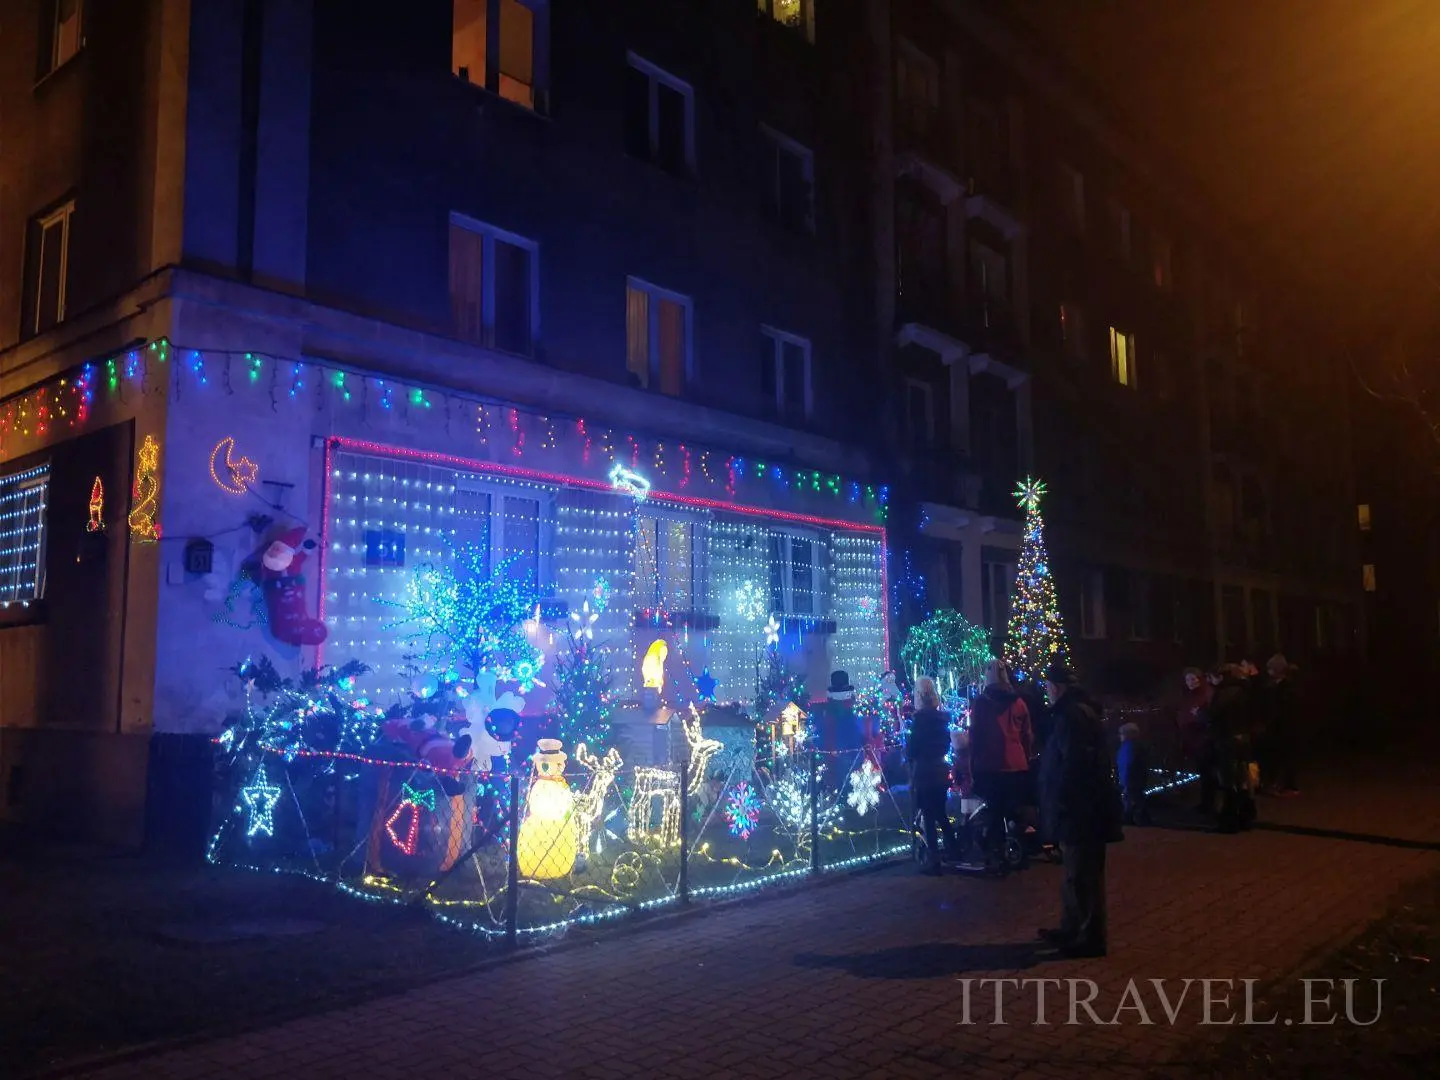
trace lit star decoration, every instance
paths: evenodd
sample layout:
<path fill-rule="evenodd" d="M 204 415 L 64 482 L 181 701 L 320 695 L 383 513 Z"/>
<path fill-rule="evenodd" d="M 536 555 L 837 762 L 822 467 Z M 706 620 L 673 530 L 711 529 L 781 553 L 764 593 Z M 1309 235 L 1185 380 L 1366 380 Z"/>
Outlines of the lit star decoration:
<path fill-rule="evenodd" d="M 127 519 L 133 540 L 138 543 L 155 543 L 160 539 L 161 529 L 155 518 L 158 507 L 158 465 L 159 445 L 152 435 L 146 434 L 137 455 L 137 468 L 132 494 L 132 509 Z"/>
<path fill-rule="evenodd" d="M 1037 678 L 1052 663 L 1068 663 L 1068 651 L 1053 578 L 1049 570 L 1040 505 L 1046 490 L 1044 483 L 1028 477 L 1016 490 L 1017 502 L 1025 509 L 1026 517 L 1005 650 L 1005 658 L 1017 674 L 1024 678 Z"/>
<path fill-rule="evenodd" d="M 423 791 L 415 789 L 407 783 L 402 783 L 402 794 L 400 802 L 386 823 L 385 828 L 388 835 L 397 848 L 407 855 L 413 855 L 416 849 L 422 807 L 433 812 L 435 808 L 435 789 L 426 787 Z M 406 816 L 409 812 L 403 840 L 397 832 L 396 825 L 402 816 Z"/>
<path fill-rule="evenodd" d="M 849 793 L 846 801 L 862 817 L 879 806 L 882 783 L 882 775 L 871 760 L 867 759 L 860 768 L 853 771 L 849 778 Z"/>
<path fill-rule="evenodd" d="M 766 646 L 778 646 L 780 633 L 780 624 L 772 613 L 764 628 Z"/>
<path fill-rule="evenodd" d="M 748 840 L 758 825 L 761 806 L 761 801 L 755 790 L 746 782 L 742 781 L 734 786 L 727 799 L 724 814 L 732 835 Z"/>
<path fill-rule="evenodd" d="M 89 518 L 85 530 L 92 533 L 102 531 L 104 527 L 103 515 L 104 497 L 103 486 L 100 477 L 96 476 L 93 482 L 88 506 Z"/>
<path fill-rule="evenodd" d="M 577 639 L 594 640 L 594 625 L 599 617 L 598 612 L 592 611 L 589 601 L 585 600 L 579 612 L 572 612 L 570 616 L 573 624 L 572 635 Z"/>
<path fill-rule="evenodd" d="M 249 813 L 249 821 L 246 834 L 248 838 L 259 835 L 274 836 L 274 810 L 283 791 L 279 786 L 270 783 L 262 765 L 258 770 L 251 782 L 241 793 L 241 797 Z"/>
<path fill-rule="evenodd" d="M 717 681 L 706 668 L 695 680 L 697 694 L 701 700 L 714 702 L 716 693 Z"/>
<path fill-rule="evenodd" d="M 758 621 L 765 613 L 768 598 L 755 582 L 747 580 L 735 592 L 735 609 L 740 618 L 752 623 Z"/>
<path fill-rule="evenodd" d="M 235 439 L 229 435 L 220 440 L 212 450 L 209 462 L 211 476 L 216 485 L 229 494 L 243 495 L 258 480 L 258 466 L 246 456 L 234 459 Z"/>
<path fill-rule="evenodd" d="M 609 476 L 610 482 L 615 489 L 623 493 L 628 494 L 635 498 L 637 502 L 647 498 L 651 489 L 651 482 L 641 474 L 618 463 L 612 467 Z"/>

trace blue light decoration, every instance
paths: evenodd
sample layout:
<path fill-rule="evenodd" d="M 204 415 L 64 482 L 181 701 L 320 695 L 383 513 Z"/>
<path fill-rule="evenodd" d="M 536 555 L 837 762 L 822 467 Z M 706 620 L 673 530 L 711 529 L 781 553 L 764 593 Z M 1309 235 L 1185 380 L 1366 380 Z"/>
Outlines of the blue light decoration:
<path fill-rule="evenodd" d="M 748 782 L 739 781 L 731 790 L 727 798 L 724 813 L 732 835 L 747 840 L 757 828 L 762 804 L 760 798 Z"/>
<path fill-rule="evenodd" d="M 695 680 L 697 694 L 701 700 L 711 702 L 715 700 L 717 681 L 711 674 L 707 666 Z"/>
<path fill-rule="evenodd" d="M 249 814 L 246 836 L 252 838 L 259 835 L 274 837 L 274 811 L 283 789 L 271 783 L 267 776 L 263 765 L 261 764 L 250 784 L 240 793 Z"/>
<path fill-rule="evenodd" d="M 643 501 L 648 497 L 652 486 L 650 481 L 641 474 L 616 462 L 610 471 L 609 478 L 612 485 L 616 490 L 633 497 L 638 501 Z"/>

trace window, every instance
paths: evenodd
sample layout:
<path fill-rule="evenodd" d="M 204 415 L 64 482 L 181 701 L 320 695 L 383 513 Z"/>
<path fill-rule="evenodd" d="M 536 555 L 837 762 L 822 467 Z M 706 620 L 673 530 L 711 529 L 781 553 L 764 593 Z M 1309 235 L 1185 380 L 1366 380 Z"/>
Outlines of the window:
<path fill-rule="evenodd" d="M 1087 639 L 1102 639 L 1106 636 L 1105 625 L 1104 573 L 1099 570 L 1092 570 L 1082 578 L 1081 599 L 1081 635 Z"/>
<path fill-rule="evenodd" d="M 42 5 L 43 12 L 40 39 L 40 62 L 38 74 L 42 77 L 60 68 L 75 56 L 84 45 L 83 24 L 83 0 L 47 0 Z"/>
<path fill-rule="evenodd" d="M 473 546 L 489 555 L 483 569 L 488 573 L 507 566 L 507 576 L 516 578 L 527 575 L 542 589 L 547 579 L 542 554 L 541 532 L 545 521 L 542 492 L 537 489 L 534 494 L 516 494 L 478 478 L 458 476 L 455 488 L 455 538 L 457 547 Z"/>
<path fill-rule="evenodd" d="M 896 216 L 898 277 L 901 295 L 916 300 L 926 296 L 944 298 L 946 281 L 946 229 L 943 210 L 923 191 L 910 184 L 897 185 Z"/>
<path fill-rule="evenodd" d="M 898 41 L 895 56 L 896 82 L 896 122 L 898 127 L 912 138 L 923 138 L 929 135 L 936 122 L 939 106 L 939 70 L 935 61 L 909 42 Z"/>
<path fill-rule="evenodd" d="M 822 611 L 822 589 L 818 537 L 812 533 L 786 531 L 773 533 L 770 540 L 770 586 L 772 610 L 785 615 L 802 616 L 820 615 Z"/>
<path fill-rule="evenodd" d="M 1362 580 L 1364 591 L 1369 592 L 1376 592 L 1376 568 L 1375 564 L 1364 564 L 1362 571 Z"/>
<path fill-rule="evenodd" d="M 911 447 L 917 449 L 931 449 L 935 443 L 935 422 L 932 386 L 920 379 L 908 378 L 905 383 L 905 418 Z"/>
<path fill-rule="evenodd" d="M 1087 332 L 1084 310 L 1080 305 L 1073 303 L 1061 303 L 1059 310 L 1059 316 L 1062 341 L 1066 358 L 1072 362 L 1081 363 L 1088 359 Z"/>
<path fill-rule="evenodd" d="M 1061 163 L 1059 180 L 1061 203 L 1066 222 L 1078 233 L 1084 234 L 1087 224 L 1087 208 L 1084 175 L 1071 166 Z"/>
<path fill-rule="evenodd" d="M 695 133 L 694 94 L 691 86 L 631 53 L 628 58 L 625 110 L 626 151 L 632 156 L 652 162 L 676 175 L 689 175 L 695 170 Z"/>
<path fill-rule="evenodd" d="M 64 320 L 66 313 L 70 257 L 69 251 L 75 204 L 71 201 L 31 221 L 27 243 L 25 289 L 22 330 L 26 337 L 43 333 Z"/>
<path fill-rule="evenodd" d="M 813 43 L 814 39 L 814 0 L 757 0 L 757 8 L 760 13 L 769 16 L 782 25 L 803 33 L 806 39 Z"/>
<path fill-rule="evenodd" d="M 0 477 L 0 606 L 37 600 L 44 595 L 46 534 L 49 476 L 49 465 L 46 464 Z"/>
<path fill-rule="evenodd" d="M 1109 207 L 1111 239 L 1116 254 L 1126 261 L 1130 259 L 1132 253 L 1131 240 L 1131 218 L 1130 211 L 1117 201 L 1111 200 Z"/>
<path fill-rule="evenodd" d="M 700 578 L 700 553 L 703 543 L 696 521 L 691 518 L 668 514 L 645 514 L 638 519 L 636 564 L 637 602 L 641 608 L 682 612 L 702 611 L 704 607 L 704 588 L 697 588 Z"/>
<path fill-rule="evenodd" d="M 454 333 L 462 339 L 519 355 L 532 355 L 538 338 L 538 251 L 534 242 L 452 213 L 450 228 L 450 294 Z"/>
<path fill-rule="evenodd" d="M 1006 257 L 988 246 L 972 240 L 969 247 L 970 262 L 971 288 L 974 293 L 987 299 L 1004 301 L 1008 293 L 1008 269 Z"/>
<path fill-rule="evenodd" d="M 632 277 L 627 284 L 626 324 L 627 328 L 627 368 L 638 385 L 643 388 L 656 388 L 663 393 L 677 396 L 683 393 L 690 374 L 691 330 L 691 302 L 689 298 L 663 290 Z"/>
<path fill-rule="evenodd" d="M 1130 578 L 1130 592 L 1131 640 L 1148 641 L 1153 637 L 1152 608 L 1152 583 L 1148 576 L 1139 572 L 1133 572 Z"/>
<path fill-rule="evenodd" d="M 765 171 L 764 184 L 765 210 L 771 218 L 786 228 L 796 232 L 814 233 L 814 161 L 812 152 L 800 144 L 762 125 L 765 142 L 763 159 Z"/>
<path fill-rule="evenodd" d="M 1359 504 L 1357 509 L 1358 525 L 1360 531 L 1368 533 L 1371 529 L 1371 508 L 1369 504 Z"/>
<path fill-rule="evenodd" d="M 1168 291 L 1172 286 L 1172 253 L 1169 239 L 1158 233 L 1153 233 L 1151 247 L 1152 261 L 1152 271 L 1154 283 L 1157 288 Z"/>
<path fill-rule="evenodd" d="M 1136 353 L 1134 335 L 1118 330 L 1112 325 L 1109 332 L 1111 369 L 1114 380 L 1121 385 L 1133 388 L 1136 384 L 1136 373 L 1135 369 Z"/>
<path fill-rule="evenodd" d="M 984 626 L 995 635 L 1005 634 L 1008 625 L 1013 585 L 1016 573 L 1015 564 L 1007 561 L 998 561 L 987 558 L 982 555 L 982 616 Z"/>
<path fill-rule="evenodd" d="M 547 67 L 548 9 L 544 0 L 452 0 L 452 71 L 456 76 L 531 110 L 544 107 L 543 73 Z M 490 28 L 498 26 L 498 33 L 490 33 Z"/>
<path fill-rule="evenodd" d="M 811 349 L 809 340 L 767 327 L 761 327 L 761 390 L 766 397 L 774 400 L 779 415 L 789 420 L 802 420 L 811 417 L 813 406 L 811 384 Z"/>

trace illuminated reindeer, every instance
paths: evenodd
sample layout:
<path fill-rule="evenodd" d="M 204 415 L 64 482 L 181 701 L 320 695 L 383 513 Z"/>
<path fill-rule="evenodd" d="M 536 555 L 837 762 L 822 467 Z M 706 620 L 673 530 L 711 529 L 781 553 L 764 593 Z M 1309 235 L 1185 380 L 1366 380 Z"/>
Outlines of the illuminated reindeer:
<path fill-rule="evenodd" d="M 623 764 L 618 749 L 612 748 L 600 760 L 591 754 L 584 742 L 576 745 L 573 756 L 575 761 L 590 771 L 591 777 L 585 791 L 574 793 L 572 815 L 576 836 L 576 850 L 587 854 L 595 825 L 602 818 L 607 794 Z"/>

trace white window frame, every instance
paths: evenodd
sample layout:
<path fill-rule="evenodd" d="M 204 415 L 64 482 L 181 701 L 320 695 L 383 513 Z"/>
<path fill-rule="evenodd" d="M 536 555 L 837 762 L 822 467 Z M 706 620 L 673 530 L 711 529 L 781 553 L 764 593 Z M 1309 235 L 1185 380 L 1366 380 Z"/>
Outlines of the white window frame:
<path fill-rule="evenodd" d="M 814 13 L 814 0 L 799 0 L 801 16 L 801 20 L 798 26 L 785 23 L 775 9 L 775 0 L 757 0 L 757 10 L 777 23 L 795 32 L 802 33 L 807 41 L 813 44 L 815 40 Z"/>
<path fill-rule="evenodd" d="M 26 605 L 44 598 L 46 585 L 46 570 L 48 511 L 51 475 L 50 466 L 47 462 L 41 465 L 9 471 L 0 476 L 0 607 L 8 607 L 12 604 Z M 19 571 L 20 546 L 24 543 L 25 522 L 33 515 L 37 516 L 34 572 L 22 576 Z M 38 499 L 38 506 L 31 507 L 32 499 Z M 9 562 L 12 555 L 16 557 L 16 563 Z"/>
<path fill-rule="evenodd" d="M 685 131 L 685 160 L 688 171 L 693 175 L 697 169 L 695 95 L 693 86 L 629 50 L 626 64 L 648 77 L 648 114 L 649 160 L 655 162 L 659 160 L 659 116 L 658 89 L 662 85 L 681 94 L 684 101 Z"/>
<path fill-rule="evenodd" d="M 532 16 L 532 39 L 530 103 L 519 101 L 503 92 L 500 81 L 503 74 L 500 67 L 501 41 L 500 33 L 491 33 L 492 26 L 500 30 L 502 25 L 500 0 L 486 0 L 485 78 L 483 83 L 476 83 L 456 69 L 454 58 L 453 4 L 452 9 L 452 76 L 470 85 L 478 86 L 490 93 L 517 106 L 543 115 L 548 109 L 550 22 L 549 0 L 513 0 L 517 5 L 528 9 Z"/>
<path fill-rule="evenodd" d="M 668 563 L 668 550 L 663 548 L 660 538 L 660 522 L 677 521 L 690 525 L 692 530 L 690 569 L 690 586 L 689 613 L 708 614 L 710 602 L 708 579 L 707 547 L 703 527 L 710 518 L 707 514 L 664 506 L 649 502 L 637 516 L 637 525 L 648 518 L 656 522 L 656 547 L 655 556 L 662 580 L 665 576 L 665 568 Z M 642 590 L 649 586 L 636 581 L 636 597 L 638 606 L 644 608 L 650 604 L 652 598 Z M 637 575 L 639 570 L 639 555 L 637 550 L 635 564 Z"/>
<path fill-rule="evenodd" d="M 1080 610 L 1081 616 L 1081 637 L 1088 640 L 1103 640 L 1106 636 L 1104 572 L 1097 569 L 1088 572 L 1082 583 Z"/>
<path fill-rule="evenodd" d="M 773 397 L 781 417 L 792 415 L 786 411 L 785 390 L 785 344 L 797 346 L 803 350 L 803 416 L 807 421 L 813 417 L 812 353 L 810 340 L 763 324 L 760 333 L 771 341 L 774 371 Z"/>
<path fill-rule="evenodd" d="M 905 377 L 905 421 L 908 426 L 913 420 L 910 407 L 912 391 L 917 389 L 923 392 L 925 408 L 924 448 L 934 449 L 936 441 L 934 391 L 933 386 L 924 380 L 912 377 Z"/>
<path fill-rule="evenodd" d="M 779 541 L 781 568 L 781 607 L 775 614 L 785 617 L 823 619 L 828 615 L 823 602 L 824 573 L 821 564 L 821 536 L 818 532 L 796 528 L 772 528 L 770 530 L 771 537 Z M 813 599 L 811 612 L 795 612 L 794 607 L 794 584 L 793 573 L 785 572 L 786 567 L 793 571 L 794 564 L 790 546 L 796 539 L 811 544 L 810 577 L 810 592 Z"/>
<path fill-rule="evenodd" d="M 684 379 L 679 396 L 684 396 L 694 382 L 694 315 L 692 297 L 663 288 L 643 279 L 629 275 L 626 280 L 627 291 L 632 288 L 647 293 L 650 299 L 647 305 L 647 338 L 649 373 L 646 388 L 660 393 L 660 358 L 658 352 L 658 306 L 654 301 L 667 300 L 681 305 L 685 311 L 685 338 Z M 628 370 L 628 359 L 629 338 L 627 325 L 626 341 Z"/>
<path fill-rule="evenodd" d="M 530 351 L 516 355 L 534 356 L 538 352 L 540 337 L 540 301 L 539 244 L 535 241 L 453 211 L 450 216 L 450 224 L 481 236 L 483 241 L 481 274 L 482 310 L 482 344 L 489 348 L 496 348 L 496 305 L 495 245 L 497 241 L 525 250 L 529 257 L 529 275 Z"/>
<path fill-rule="evenodd" d="M 1111 375 L 1114 382 L 1129 389 L 1137 388 L 1136 338 L 1134 334 L 1120 329 L 1112 324 L 1109 329 L 1110 357 Z M 1122 369 L 1121 363 L 1121 350 L 1118 346 L 1123 342 L 1124 364 Z"/>
<path fill-rule="evenodd" d="M 58 226 L 61 230 L 59 278 L 57 284 L 55 326 L 64 321 L 67 307 L 69 249 L 71 235 L 71 221 L 75 212 L 75 200 L 70 200 L 55 209 L 35 219 L 36 229 L 34 240 L 36 247 L 34 266 L 34 309 L 27 313 L 28 328 L 31 334 L 41 334 L 41 304 L 44 298 L 45 262 L 45 237 L 48 230 Z"/>
<path fill-rule="evenodd" d="M 812 150 L 795 140 L 762 123 L 760 129 L 763 136 L 776 147 L 777 155 L 775 174 L 770 177 L 770 196 L 778 221 L 781 205 L 781 184 L 778 154 L 789 153 L 801 160 L 803 176 L 809 184 L 809 196 L 803 224 L 804 231 L 813 235 L 815 231 L 815 207 L 816 203 L 814 155 Z"/>
<path fill-rule="evenodd" d="M 469 519 L 469 515 L 460 515 L 458 508 L 458 496 L 461 491 L 486 494 L 490 501 L 487 527 L 490 572 L 494 573 L 504 559 L 505 545 L 504 539 L 505 529 L 504 501 L 506 497 L 537 501 L 538 534 L 535 591 L 542 596 L 549 595 L 553 589 L 553 562 L 556 492 L 554 488 L 497 482 L 484 474 L 457 472 L 455 476 L 456 512 L 452 517 L 456 533 L 461 532 L 460 522 Z"/>

